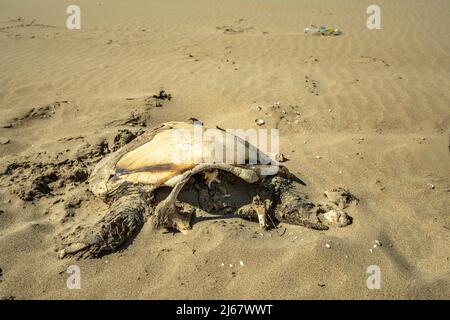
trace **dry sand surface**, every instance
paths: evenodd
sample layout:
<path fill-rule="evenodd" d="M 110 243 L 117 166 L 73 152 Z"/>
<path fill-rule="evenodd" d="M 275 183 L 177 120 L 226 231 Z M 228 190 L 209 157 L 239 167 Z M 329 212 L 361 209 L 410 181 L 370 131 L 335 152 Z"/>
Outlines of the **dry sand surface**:
<path fill-rule="evenodd" d="M 55 298 L 222 299 L 311 299 L 450 298 L 449 139 L 450 103 L 450 2 L 446 0 L 376 1 L 382 11 L 382 30 L 366 29 L 367 8 L 371 1 L 297 1 L 239 0 L 223 1 L 192 0 L 75 1 L 81 8 L 82 30 L 68 30 L 65 26 L 69 1 L 46 0 L 36 1 L 0 0 L 0 158 L 0 298 L 32 299 Z M 278 229 L 261 232 L 257 224 L 230 216 L 207 219 L 196 223 L 188 235 L 154 230 L 147 223 L 133 241 L 121 251 L 96 259 L 58 259 L 55 249 L 59 236 L 82 224 L 93 223 L 106 212 L 107 206 L 89 192 L 85 177 L 103 155 L 128 141 L 137 131 L 171 120 L 185 120 L 191 117 L 200 118 L 207 126 L 229 128 L 255 128 L 255 118 L 265 119 L 264 128 L 279 127 L 281 150 L 289 159 L 286 166 L 307 184 L 302 191 L 319 199 L 324 190 L 339 186 L 349 188 L 361 201 L 348 210 L 354 221 L 349 227 L 319 231 L 284 224 Z M 334 37 L 314 36 L 302 32 L 309 24 L 338 26 L 345 34 Z M 65 269 L 74 263 L 81 267 L 81 290 L 67 290 Z M 381 290 L 367 289 L 367 266 L 378 265 L 381 271 Z M 158 108 L 150 97 L 163 88 L 174 97 Z M 271 108 L 278 101 L 281 109 Z M 375 239 L 382 244 L 374 249 Z"/>

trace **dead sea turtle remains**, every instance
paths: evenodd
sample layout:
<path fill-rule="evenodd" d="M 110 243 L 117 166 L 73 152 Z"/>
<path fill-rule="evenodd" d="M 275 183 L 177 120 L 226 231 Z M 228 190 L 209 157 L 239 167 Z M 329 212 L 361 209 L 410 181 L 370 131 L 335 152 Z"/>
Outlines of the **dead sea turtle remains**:
<path fill-rule="evenodd" d="M 276 166 L 276 170 L 267 174 L 270 158 L 248 142 L 220 128 L 207 129 L 199 122 L 168 122 L 142 134 L 134 140 L 107 156 L 96 165 L 89 178 L 89 187 L 93 194 L 105 201 L 110 207 L 105 216 L 93 226 L 76 228 L 74 232 L 64 237 L 59 250 L 59 256 L 73 255 L 87 257 L 94 257 L 116 250 L 139 231 L 148 218 L 157 227 L 172 228 L 185 233 L 190 227 L 198 209 L 211 213 L 234 213 L 245 219 L 259 222 L 261 228 L 270 228 L 281 222 L 298 225 L 317 230 L 326 230 L 330 227 L 342 227 L 351 223 L 351 219 L 343 210 L 349 202 L 354 200 L 346 190 L 326 194 L 333 199 L 323 204 L 312 203 L 305 194 L 298 190 L 301 186 L 297 179 L 283 166 Z M 203 143 L 199 148 L 195 141 L 175 138 L 180 132 L 194 134 L 196 130 L 204 133 L 207 132 L 223 139 L 215 139 L 213 143 Z M 225 141 L 233 141 L 233 161 L 217 161 L 217 157 L 207 157 L 218 150 L 226 150 Z M 252 151 L 258 154 L 257 162 L 253 163 L 249 158 Z M 164 199 L 161 194 L 165 186 L 171 188 Z"/>

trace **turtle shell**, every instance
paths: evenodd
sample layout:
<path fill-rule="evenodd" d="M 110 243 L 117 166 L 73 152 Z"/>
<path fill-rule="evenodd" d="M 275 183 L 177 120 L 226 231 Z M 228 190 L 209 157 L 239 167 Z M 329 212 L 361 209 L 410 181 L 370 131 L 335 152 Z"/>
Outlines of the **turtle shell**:
<path fill-rule="evenodd" d="M 202 163 L 225 163 L 239 165 L 247 168 L 256 168 L 260 162 L 267 163 L 271 160 L 267 155 L 261 152 L 253 145 L 241 138 L 219 128 L 210 129 L 194 123 L 180 122 L 168 122 L 145 133 L 115 152 L 110 154 L 96 165 L 89 180 L 91 191 L 98 196 L 104 197 L 124 183 L 148 185 L 150 189 L 155 189 L 163 185 L 172 186 L 177 182 L 176 177 Z M 256 163 L 252 166 L 249 162 L 249 155 L 256 155 Z M 200 144 L 198 139 L 202 139 Z"/>

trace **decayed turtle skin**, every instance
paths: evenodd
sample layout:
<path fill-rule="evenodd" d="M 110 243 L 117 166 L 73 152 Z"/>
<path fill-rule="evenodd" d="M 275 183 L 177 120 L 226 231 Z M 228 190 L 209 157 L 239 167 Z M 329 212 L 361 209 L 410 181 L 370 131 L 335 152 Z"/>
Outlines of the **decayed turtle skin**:
<path fill-rule="evenodd" d="M 261 228 L 269 228 L 280 222 L 299 225 L 318 230 L 326 230 L 330 227 L 342 227 L 351 223 L 351 218 L 342 210 L 352 201 L 357 200 L 345 189 L 335 189 L 325 194 L 334 199 L 323 205 L 310 202 L 307 196 L 298 190 L 298 183 L 285 167 L 280 167 L 277 173 L 271 176 L 262 176 L 261 171 L 263 164 L 248 164 L 242 165 L 210 162 L 206 158 L 201 163 L 194 161 L 195 153 L 181 164 L 172 162 L 173 153 L 176 148 L 177 141 L 172 138 L 173 129 L 182 129 L 192 132 L 199 123 L 175 122 L 168 122 L 146 132 L 131 142 L 115 152 L 110 154 L 97 164 L 90 176 L 89 186 L 94 195 L 104 200 L 110 207 L 109 212 L 94 225 L 88 228 L 78 227 L 75 232 L 65 237 L 59 251 L 59 256 L 73 255 L 84 257 L 96 257 L 102 254 L 115 251 L 138 232 L 148 218 L 152 219 L 156 227 L 173 228 L 185 233 L 191 226 L 191 220 L 197 208 L 187 203 L 180 202 L 177 198 L 180 192 L 188 181 L 199 173 L 203 173 L 207 181 L 204 187 L 208 189 L 230 176 L 235 176 L 254 187 L 254 193 L 250 202 L 239 207 L 230 206 L 234 213 L 246 219 L 259 221 Z M 156 205 L 153 197 L 154 191 L 162 186 L 172 187 L 170 194 Z M 241 144 L 245 147 L 235 152 L 247 152 L 244 156 L 248 160 L 248 149 L 255 147 L 233 135 L 236 145 Z M 203 144 L 203 155 L 211 151 L 211 145 Z M 228 135 L 224 130 L 217 128 L 217 134 Z"/>

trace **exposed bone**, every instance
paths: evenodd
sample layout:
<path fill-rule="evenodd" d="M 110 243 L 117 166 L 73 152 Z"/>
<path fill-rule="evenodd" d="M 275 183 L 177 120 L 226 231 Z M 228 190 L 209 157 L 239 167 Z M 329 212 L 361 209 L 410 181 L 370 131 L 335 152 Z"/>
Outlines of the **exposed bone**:
<path fill-rule="evenodd" d="M 211 188 L 211 184 L 214 182 L 220 183 L 221 182 L 218 178 L 219 172 L 217 169 L 215 169 L 211 171 L 205 171 L 204 174 L 209 190 Z"/>

